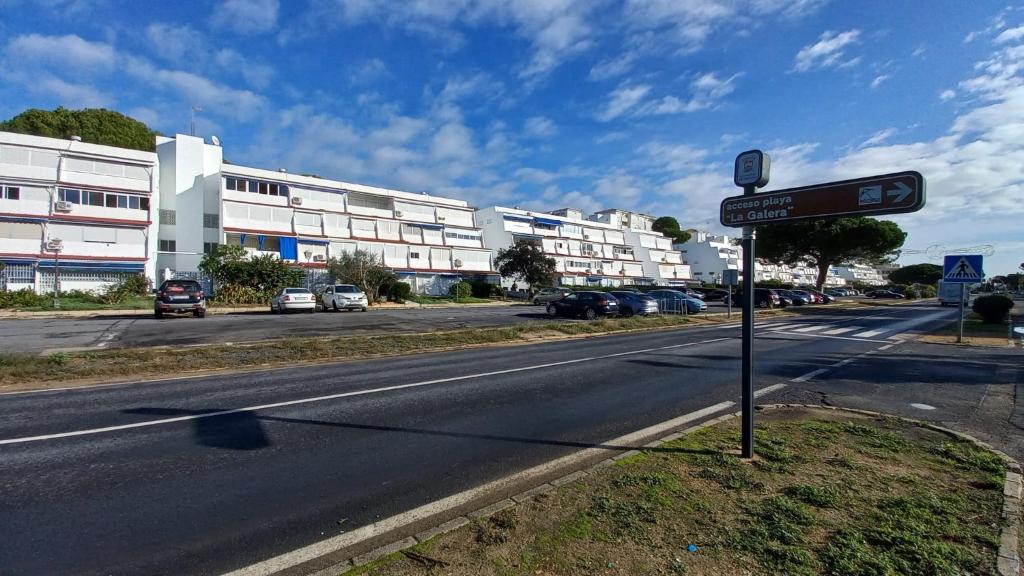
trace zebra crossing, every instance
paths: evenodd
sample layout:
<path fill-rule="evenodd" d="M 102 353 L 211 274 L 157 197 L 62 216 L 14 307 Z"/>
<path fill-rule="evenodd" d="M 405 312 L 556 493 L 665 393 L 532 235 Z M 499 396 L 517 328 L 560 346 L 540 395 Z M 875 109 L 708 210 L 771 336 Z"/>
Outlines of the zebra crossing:
<path fill-rule="evenodd" d="M 834 323 L 810 324 L 806 322 L 798 323 L 767 323 L 756 326 L 757 330 L 761 332 L 795 335 L 830 337 L 844 339 L 853 339 L 874 340 L 880 337 L 889 338 L 894 336 L 892 328 L 871 328 L 864 326 L 849 325 L 845 326 L 838 326 Z"/>

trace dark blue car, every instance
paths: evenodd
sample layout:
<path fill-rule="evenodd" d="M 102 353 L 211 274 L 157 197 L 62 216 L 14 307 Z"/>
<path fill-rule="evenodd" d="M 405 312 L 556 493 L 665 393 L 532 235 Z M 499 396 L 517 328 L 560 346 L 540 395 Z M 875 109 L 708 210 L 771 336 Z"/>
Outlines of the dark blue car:
<path fill-rule="evenodd" d="M 620 310 L 618 301 L 613 295 L 604 292 L 584 291 L 571 293 L 560 299 L 549 303 L 546 310 L 549 316 L 582 317 L 592 321 L 600 316 L 617 315 Z"/>

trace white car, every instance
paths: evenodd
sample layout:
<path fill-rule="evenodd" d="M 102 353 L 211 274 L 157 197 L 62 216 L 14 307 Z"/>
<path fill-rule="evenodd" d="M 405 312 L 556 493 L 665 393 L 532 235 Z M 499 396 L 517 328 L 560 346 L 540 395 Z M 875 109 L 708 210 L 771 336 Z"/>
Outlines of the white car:
<path fill-rule="evenodd" d="M 366 294 L 356 286 L 351 284 L 336 284 L 327 287 L 320 297 L 323 309 L 336 311 L 345 310 L 360 310 L 366 312 L 368 305 L 368 300 Z"/>
<path fill-rule="evenodd" d="M 271 299 L 270 308 L 271 313 L 277 313 L 286 312 L 294 310 L 304 311 L 312 313 L 315 309 L 316 305 L 316 299 L 312 292 L 305 288 L 285 288 Z"/>

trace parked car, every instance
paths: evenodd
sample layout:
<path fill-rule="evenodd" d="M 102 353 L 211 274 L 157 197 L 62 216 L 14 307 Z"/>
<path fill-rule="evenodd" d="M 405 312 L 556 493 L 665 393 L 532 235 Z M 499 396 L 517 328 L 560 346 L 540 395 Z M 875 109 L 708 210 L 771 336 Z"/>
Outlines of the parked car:
<path fill-rule="evenodd" d="M 366 312 L 368 305 L 368 300 L 366 294 L 357 286 L 350 284 L 336 284 L 327 287 L 320 296 L 320 304 L 323 310 L 331 310 L 335 311 L 346 310 L 360 310 Z"/>
<path fill-rule="evenodd" d="M 313 293 L 309 290 L 305 288 L 283 288 L 280 292 L 271 299 L 270 306 L 271 313 L 279 313 L 297 310 L 313 313 L 316 306 L 316 299 Z"/>
<path fill-rule="evenodd" d="M 729 293 L 727 290 L 712 288 L 695 288 L 696 291 L 700 292 L 703 296 L 703 298 L 706 302 L 719 301 L 723 300 Z"/>
<path fill-rule="evenodd" d="M 811 303 L 811 299 L 792 290 L 780 290 L 775 290 L 780 293 L 782 297 L 787 298 L 796 306 L 802 306 Z"/>
<path fill-rule="evenodd" d="M 160 319 L 167 313 L 183 314 L 192 313 L 195 317 L 202 318 L 206 313 L 206 304 L 204 292 L 199 282 L 192 280 L 165 280 L 155 293 L 154 314 L 155 318 Z"/>
<path fill-rule="evenodd" d="M 547 314 L 551 316 L 583 317 L 589 320 L 593 320 L 601 316 L 617 315 L 621 309 L 615 296 L 609 293 L 593 291 L 581 291 L 570 293 L 560 299 L 549 302 L 546 308 Z"/>
<path fill-rule="evenodd" d="M 791 293 L 804 299 L 806 304 L 816 304 L 821 302 L 820 298 L 808 291 L 804 290 L 790 290 Z"/>
<path fill-rule="evenodd" d="M 665 313 L 673 312 L 676 313 L 696 313 L 707 310 L 707 304 L 702 300 L 694 298 L 679 290 L 669 289 L 650 290 L 646 295 L 657 301 L 660 312 Z"/>
<path fill-rule="evenodd" d="M 692 298 L 695 298 L 700 300 L 704 300 L 704 295 L 703 293 L 692 288 L 686 287 L 678 288 L 677 290 Z"/>
<path fill-rule="evenodd" d="M 820 291 L 813 288 L 804 288 L 804 292 L 805 291 L 815 296 L 818 301 L 818 303 L 822 303 L 826 304 L 834 302 L 834 298 Z"/>
<path fill-rule="evenodd" d="M 881 299 L 902 299 L 905 297 L 898 293 L 888 290 L 873 290 L 864 294 L 870 298 Z"/>
<path fill-rule="evenodd" d="M 619 301 L 619 314 L 623 316 L 642 315 L 655 314 L 659 312 L 658 302 L 653 298 L 648 295 L 639 292 L 625 291 L 614 291 L 610 293 Z"/>
<path fill-rule="evenodd" d="M 562 299 L 565 296 L 573 292 L 571 289 L 558 287 L 550 287 L 548 288 L 543 288 L 533 295 L 532 303 L 535 305 L 539 305 Z"/>
<path fill-rule="evenodd" d="M 766 288 L 755 288 L 754 293 L 754 301 L 755 307 L 762 308 L 772 308 L 781 306 L 781 300 L 779 295 Z M 742 302 L 742 291 L 738 291 L 725 299 L 726 303 L 731 299 L 733 306 L 739 306 Z"/>

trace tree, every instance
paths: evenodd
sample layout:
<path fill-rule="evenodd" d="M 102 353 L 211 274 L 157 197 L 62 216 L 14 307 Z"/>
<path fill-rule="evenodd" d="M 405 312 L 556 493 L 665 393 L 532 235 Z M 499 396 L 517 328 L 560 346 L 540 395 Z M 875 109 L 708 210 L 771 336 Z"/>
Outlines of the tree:
<path fill-rule="evenodd" d="M 148 151 L 155 151 L 155 132 L 143 123 L 117 112 L 104 109 L 93 109 L 71 110 L 60 107 L 52 111 L 37 109 L 29 109 L 6 121 L 0 122 L 0 131 L 4 131 L 57 138 L 67 139 L 73 136 L 80 136 L 84 142 Z"/>
<path fill-rule="evenodd" d="M 556 271 L 556 261 L 552 258 L 545 256 L 540 247 L 533 243 L 517 241 L 508 249 L 499 249 L 495 257 L 494 262 L 496 268 L 502 277 L 522 279 L 532 287 L 544 286 L 550 284 Z"/>
<path fill-rule="evenodd" d="M 1018 273 L 1014 273 L 1006 275 L 1006 285 L 1009 290 L 1020 290 L 1024 285 L 1024 274 Z"/>
<path fill-rule="evenodd" d="M 374 302 L 378 301 L 382 295 L 382 290 L 398 281 L 395 274 L 383 266 L 380 258 L 365 250 L 357 249 L 356 250 L 343 252 L 339 258 L 331 258 L 328 264 L 329 275 L 336 281 L 358 286 L 366 293 L 369 301 Z"/>
<path fill-rule="evenodd" d="M 896 257 L 907 236 L 896 223 L 861 217 L 803 221 L 758 226 L 755 247 L 757 257 L 773 263 L 791 265 L 804 261 L 818 269 L 816 285 L 819 289 L 823 287 L 830 266 L 856 263 L 878 264 Z"/>
<path fill-rule="evenodd" d="M 283 288 L 299 286 L 304 282 L 305 272 L 292 267 L 286 262 L 269 253 L 251 258 L 241 245 L 218 245 L 209 253 L 204 255 L 199 265 L 199 269 L 212 278 L 221 286 L 234 286 L 252 289 L 267 299 Z"/>
<path fill-rule="evenodd" d="M 691 238 L 691 234 L 681 229 L 677 219 L 671 216 L 663 216 L 656 219 L 652 226 L 652 230 L 660 232 L 666 236 L 673 239 L 673 243 L 684 243 Z"/>
<path fill-rule="evenodd" d="M 889 279 L 892 283 L 905 285 L 918 284 L 935 285 L 942 277 L 943 270 L 942 266 L 934 264 L 923 263 L 901 267 L 893 271 L 889 275 Z"/>

